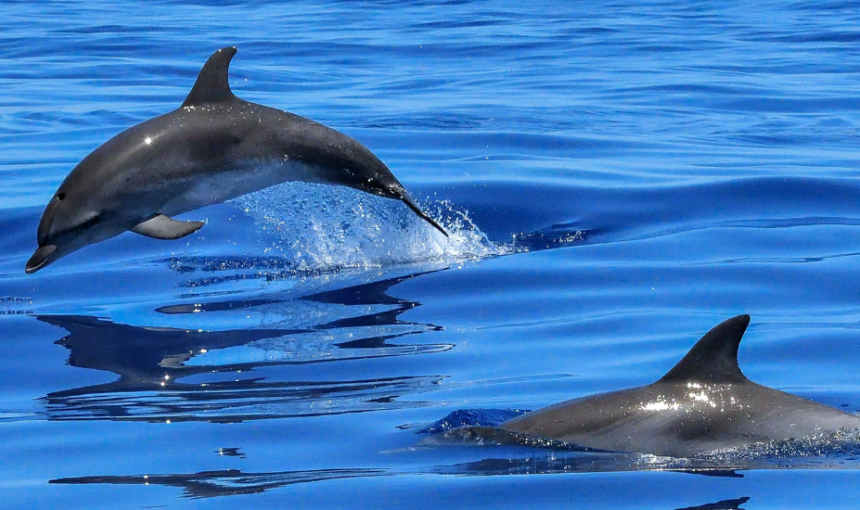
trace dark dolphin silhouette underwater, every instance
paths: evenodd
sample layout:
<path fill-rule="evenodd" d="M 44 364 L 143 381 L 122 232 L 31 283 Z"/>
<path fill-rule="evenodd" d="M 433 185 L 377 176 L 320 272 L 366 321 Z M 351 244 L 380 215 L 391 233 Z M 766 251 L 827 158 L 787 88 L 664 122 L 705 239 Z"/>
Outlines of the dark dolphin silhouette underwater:
<path fill-rule="evenodd" d="M 813 435 L 860 429 L 860 417 L 808 400 L 754 383 L 745 377 L 738 366 L 737 355 L 740 341 L 750 321 L 749 315 L 741 315 L 722 322 L 703 336 L 681 361 L 659 380 L 651 385 L 579 398 L 527 413 L 502 423 L 498 428 L 531 436 L 561 441 L 599 450 L 641 453 L 675 457 L 689 457 L 719 452 L 764 442 L 800 439 Z"/>
<path fill-rule="evenodd" d="M 421 210 L 383 162 L 364 146 L 346 135 L 303 117 L 239 99 L 231 91 L 228 81 L 228 67 L 237 49 L 230 47 L 217 50 L 204 65 L 193 87 L 180 108 L 127 129 L 103 144 L 82 160 L 63 181 L 45 209 L 37 231 L 38 248 L 26 264 L 25 272 L 33 273 L 64 256 L 88 245 L 114 237 L 128 230 L 157 239 L 177 239 L 190 234 L 202 227 L 203 221 L 175 221 L 171 216 L 223 201 L 287 181 L 303 181 L 347 186 L 379 196 L 402 201 L 419 216 L 446 236 L 445 230 Z"/>

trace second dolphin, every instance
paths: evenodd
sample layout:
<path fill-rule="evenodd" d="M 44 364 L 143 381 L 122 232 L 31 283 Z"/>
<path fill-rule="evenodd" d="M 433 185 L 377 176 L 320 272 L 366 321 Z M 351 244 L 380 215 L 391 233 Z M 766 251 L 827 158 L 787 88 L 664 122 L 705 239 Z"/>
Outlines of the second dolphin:
<path fill-rule="evenodd" d="M 816 434 L 831 434 L 841 431 L 860 431 L 860 417 L 808 400 L 754 383 L 745 377 L 738 366 L 737 353 L 742 337 L 750 321 L 749 315 L 739 315 L 718 325 L 706 334 L 671 371 L 651 385 L 574 399 L 519 416 L 499 425 L 502 429 L 608 451 L 633 452 L 678 457 L 687 457 L 716 453 L 753 444 L 807 438 Z"/>

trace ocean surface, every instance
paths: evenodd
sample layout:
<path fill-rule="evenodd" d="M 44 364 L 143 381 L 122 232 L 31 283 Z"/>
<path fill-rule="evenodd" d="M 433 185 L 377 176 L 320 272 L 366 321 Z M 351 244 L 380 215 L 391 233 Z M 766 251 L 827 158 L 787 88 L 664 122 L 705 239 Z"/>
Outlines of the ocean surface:
<path fill-rule="evenodd" d="M 290 1 L 0 2 L 0 491 L 2 508 L 711 508 L 855 508 L 860 495 L 860 448 L 817 443 L 729 456 L 706 466 L 680 460 L 496 443 L 434 432 L 464 422 L 483 424 L 575 397 L 652 383 L 670 369 L 707 330 L 730 316 L 748 312 L 753 320 L 740 349 L 741 369 L 756 382 L 855 413 L 860 405 L 860 1 L 778 2 Z M 448 242 L 400 204 L 343 188 L 290 183 L 180 216 L 208 222 L 198 233 L 176 241 L 158 241 L 130 233 L 87 247 L 30 276 L 23 274 L 43 208 L 67 173 L 88 153 L 125 128 L 180 106 L 209 54 L 224 46 L 237 46 L 229 80 L 237 96 L 314 119 L 358 139 L 380 157 L 429 213 L 451 232 Z"/>

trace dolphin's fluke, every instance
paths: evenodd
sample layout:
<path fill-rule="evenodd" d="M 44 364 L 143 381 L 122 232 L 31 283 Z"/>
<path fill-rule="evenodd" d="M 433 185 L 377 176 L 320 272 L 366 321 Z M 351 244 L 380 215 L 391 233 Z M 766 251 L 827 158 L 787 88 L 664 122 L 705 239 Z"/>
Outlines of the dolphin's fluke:
<path fill-rule="evenodd" d="M 748 381 L 739 368 L 737 356 L 740 341 L 750 322 L 750 316 L 745 314 L 728 319 L 716 326 L 701 338 L 682 360 L 678 363 L 662 378 L 658 382 L 692 381 L 722 383 L 743 382 Z"/>
<path fill-rule="evenodd" d="M 182 104 L 185 107 L 208 103 L 215 103 L 229 100 L 235 97 L 230 88 L 228 78 L 228 71 L 230 62 L 238 50 L 234 47 L 228 47 L 217 50 L 207 61 L 200 72 L 194 86 Z"/>
<path fill-rule="evenodd" d="M 423 212 L 420 208 L 412 199 L 409 195 L 404 192 L 401 195 L 401 200 L 414 212 L 420 217 L 426 221 L 440 232 L 447 238 L 449 236 L 442 226 L 439 225 L 434 219 L 430 218 L 427 214 Z"/>
<path fill-rule="evenodd" d="M 165 215 L 160 214 L 133 227 L 131 231 L 148 237 L 165 240 L 175 240 L 190 234 L 196 231 L 204 225 L 204 222 L 198 221 L 183 221 L 175 220 Z"/>

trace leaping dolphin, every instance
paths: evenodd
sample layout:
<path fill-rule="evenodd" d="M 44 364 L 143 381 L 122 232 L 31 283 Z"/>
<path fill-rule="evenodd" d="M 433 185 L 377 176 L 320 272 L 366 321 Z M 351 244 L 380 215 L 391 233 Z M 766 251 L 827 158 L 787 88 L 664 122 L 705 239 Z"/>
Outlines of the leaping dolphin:
<path fill-rule="evenodd" d="M 759 385 L 746 378 L 739 368 L 737 354 L 740 341 L 750 321 L 749 315 L 740 315 L 717 325 L 702 338 L 677 365 L 659 380 L 651 385 L 571 400 L 519 416 L 501 424 L 499 428 L 602 450 L 644 453 L 676 457 L 690 457 L 764 442 L 800 439 L 813 434 L 860 430 L 860 417 L 789 394 Z"/>
<path fill-rule="evenodd" d="M 139 234 L 160 239 L 177 239 L 190 234 L 202 227 L 203 221 L 175 221 L 171 216 L 216 203 L 287 181 L 301 181 L 349 186 L 372 194 L 402 201 L 420 217 L 447 236 L 445 230 L 421 210 L 383 162 L 364 146 L 346 135 L 303 117 L 239 99 L 231 91 L 228 81 L 228 67 L 237 49 L 230 47 L 217 50 L 204 65 L 193 87 L 180 108 L 127 129 L 99 147 L 81 161 L 64 180 L 46 207 L 38 228 L 37 238 L 39 247 L 26 264 L 25 273 L 33 273 L 62 257 L 85 246 L 105 240 L 130 230 Z"/>

